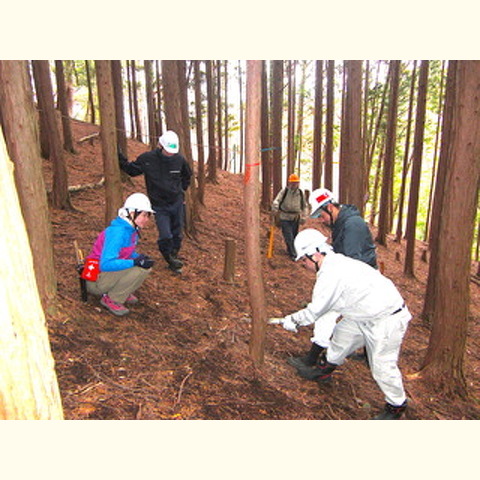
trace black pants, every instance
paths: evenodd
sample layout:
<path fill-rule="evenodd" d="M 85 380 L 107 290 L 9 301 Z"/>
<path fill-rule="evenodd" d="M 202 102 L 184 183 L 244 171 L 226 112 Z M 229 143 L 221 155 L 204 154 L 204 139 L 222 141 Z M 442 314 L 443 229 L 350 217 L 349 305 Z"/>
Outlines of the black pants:
<path fill-rule="evenodd" d="M 299 220 L 280 220 L 281 227 L 283 236 L 287 247 L 287 251 L 290 257 L 295 258 L 296 256 L 296 252 L 294 246 L 294 239 L 298 233 L 299 225 Z"/>
<path fill-rule="evenodd" d="M 158 242 L 157 242 L 160 252 L 167 255 L 172 253 L 172 251 L 180 251 L 183 236 L 184 214 L 184 209 L 183 198 L 179 198 L 175 203 L 162 206 L 153 206 L 155 213 L 155 219 L 159 234 Z"/>

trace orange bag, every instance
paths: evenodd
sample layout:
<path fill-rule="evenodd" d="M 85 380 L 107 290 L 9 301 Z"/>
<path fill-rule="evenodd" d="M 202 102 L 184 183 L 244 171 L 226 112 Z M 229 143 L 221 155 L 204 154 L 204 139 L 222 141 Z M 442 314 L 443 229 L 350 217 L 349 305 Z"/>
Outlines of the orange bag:
<path fill-rule="evenodd" d="M 99 265 L 99 260 L 97 259 L 87 259 L 85 262 L 83 270 L 81 274 L 81 278 L 90 281 L 95 282 L 97 279 L 100 272 Z"/>

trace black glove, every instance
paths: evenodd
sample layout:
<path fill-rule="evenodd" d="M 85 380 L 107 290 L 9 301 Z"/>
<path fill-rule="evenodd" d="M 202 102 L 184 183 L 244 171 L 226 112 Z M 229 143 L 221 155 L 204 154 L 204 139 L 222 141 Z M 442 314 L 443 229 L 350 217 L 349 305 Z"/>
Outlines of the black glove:
<path fill-rule="evenodd" d="M 128 164 L 128 160 L 126 156 L 120 151 L 118 151 L 118 159 L 120 166 Z"/>
<path fill-rule="evenodd" d="M 134 266 L 137 266 L 146 269 L 152 268 L 154 264 L 154 260 L 153 260 L 147 256 L 142 254 L 141 254 L 136 258 L 134 260 Z"/>

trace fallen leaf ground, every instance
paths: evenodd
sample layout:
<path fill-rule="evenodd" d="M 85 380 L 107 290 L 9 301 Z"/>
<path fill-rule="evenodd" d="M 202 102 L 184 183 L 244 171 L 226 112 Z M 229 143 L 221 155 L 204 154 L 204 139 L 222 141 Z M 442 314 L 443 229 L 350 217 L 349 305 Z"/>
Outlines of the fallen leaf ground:
<path fill-rule="evenodd" d="M 85 304 L 80 300 L 79 285 L 75 267 L 74 240 L 86 253 L 104 225 L 104 190 L 102 186 L 87 188 L 72 193 L 73 211 L 52 210 L 55 255 L 58 278 L 58 312 L 48 318 L 48 327 L 66 419 L 369 419 L 383 407 L 384 401 L 365 364 L 350 360 L 337 370 L 332 383 L 323 386 L 301 379 L 286 362 L 287 357 L 305 352 L 310 344 L 311 329 L 305 328 L 295 335 L 273 326 L 267 329 L 264 365 L 260 368 L 253 367 L 249 354 L 251 316 L 248 298 L 244 246 L 243 191 L 242 176 L 220 171 L 218 185 L 208 184 L 195 239 L 186 237 L 181 254 L 185 263 L 184 273 L 179 277 L 168 270 L 156 247 L 156 227 L 152 222 L 143 234 L 139 250 L 156 259 L 154 270 L 137 294 L 140 300 L 127 317 L 117 318 L 110 314 L 91 295 Z M 418 371 L 428 345 L 429 332 L 420 319 L 428 265 L 420 259 L 423 245 L 419 243 L 416 261 L 416 279 L 405 278 L 401 271 L 405 245 L 389 241 L 387 247 L 378 247 L 378 258 L 385 266 L 385 274 L 397 284 L 414 316 L 404 341 L 400 362 L 411 407 L 406 419 L 480 419 L 479 355 L 480 309 L 479 285 L 471 283 L 471 312 L 465 361 L 465 374 L 470 390 L 470 399 L 448 398 L 437 395 L 433 386 L 411 376 Z M 310 298 L 314 278 L 285 255 L 282 234 L 276 230 L 274 258 L 266 259 L 268 216 L 265 212 L 262 216 L 262 267 L 269 316 L 280 316 L 301 308 Z M 69 185 L 97 184 L 103 177 L 100 139 L 78 143 L 79 139 L 98 131 L 98 126 L 72 121 L 77 154 L 67 154 Z M 228 238 L 236 240 L 237 252 L 234 282 L 223 281 L 225 242 Z M 137 191 L 145 191 L 143 176 L 124 183 L 124 196 Z M 129 159 L 149 149 L 143 144 L 129 139 Z M 47 187 L 51 188 L 51 164 L 46 160 L 44 170 Z M 316 226 L 314 219 L 305 226 Z"/>

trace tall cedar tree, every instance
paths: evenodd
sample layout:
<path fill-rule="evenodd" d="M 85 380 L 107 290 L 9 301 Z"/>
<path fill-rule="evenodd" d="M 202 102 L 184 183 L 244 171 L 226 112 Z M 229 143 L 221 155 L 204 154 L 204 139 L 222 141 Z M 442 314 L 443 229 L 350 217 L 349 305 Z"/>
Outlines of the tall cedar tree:
<path fill-rule="evenodd" d="M 298 172 L 299 176 L 301 173 L 301 160 L 303 137 L 304 112 L 305 98 L 305 92 L 306 74 L 308 63 L 307 61 L 302 61 L 301 66 L 301 76 L 299 89 L 298 94 L 297 126 L 297 132 L 295 138 L 295 157 L 297 164 L 296 168 L 294 165 L 294 170 Z"/>
<path fill-rule="evenodd" d="M 68 187 L 68 176 L 66 164 L 64 158 L 62 143 L 54 105 L 52 84 L 50 74 L 50 65 L 48 60 L 33 60 L 32 64 L 37 86 L 37 96 L 42 99 L 41 103 L 43 110 L 42 114 L 47 130 L 47 135 L 49 147 L 50 159 L 53 165 L 52 205 L 56 208 L 63 209 L 72 209 Z"/>
<path fill-rule="evenodd" d="M 155 114 L 153 88 L 153 73 L 152 60 L 144 60 L 145 81 L 145 85 L 147 105 L 148 131 L 148 143 L 151 149 L 153 149 L 156 147 L 158 140 L 157 133 L 155 129 Z"/>
<path fill-rule="evenodd" d="M 315 72 L 316 76 L 315 85 L 314 125 L 313 161 L 312 187 L 312 191 L 320 187 L 322 178 L 322 139 L 323 105 L 323 60 L 317 60 L 315 66 Z"/>
<path fill-rule="evenodd" d="M 385 152 L 379 216 L 378 234 L 377 239 L 378 243 L 385 246 L 387 234 L 390 232 L 392 215 L 393 195 L 394 164 L 395 160 L 396 134 L 397 124 L 398 98 L 400 71 L 400 61 L 396 60 L 390 62 L 390 87 L 386 136 Z"/>
<path fill-rule="evenodd" d="M 287 123 L 287 167 L 286 176 L 294 172 L 295 164 L 295 116 L 296 100 L 295 102 L 296 94 L 296 61 L 291 59 L 288 63 L 288 100 Z"/>
<path fill-rule="evenodd" d="M 111 61 L 105 60 L 96 60 L 95 62 L 100 111 L 100 128 L 102 148 L 102 153 L 105 181 L 105 196 L 106 200 L 105 219 L 105 227 L 116 217 L 118 209 L 123 202 L 122 193 L 122 187 L 120 177 L 120 171 L 118 162 L 117 145 L 114 92 L 113 93 Z"/>
<path fill-rule="evenodd" d="M 71 153 L 75 153 L 73 145 L 73 140 L 70 122 L 68 102 L 63 63 L 61 60 L 55 60 L 55 72 L 57 87 L 58 106 L 61 116 L 63 136 L 63 146 L 66 151 Z"/>
<path fill-rule="evenodd" d="M 260 238 L 259 182 L 260 162 L 260 146 L 261 96 L 261 78 L 262 62 L 249 60 L 247 65 L 246 131 L 246 165 L 244 182 L 245 208 L 245 223 L 249 228 L 245 229 L 247 277 L 252 315 L 252 328 L 249 346 L 249 351 L 255 365 L 260 366 L 264 360 L 266 325 L 266 307 L 263 277 L 261 267 Z"/>
<path fill-rule="evenodd" d="M 0 128 L 0 199 L 3 205 L 8 205 L 8 215 L 4 216 L 0 237 L 0 244 L 3 252 L 9 253 L 0 257 L 0 272 L 8 272 L 8 275 L 0 275 L 0 372 L 0 419 L 37 420 L 63 419 L 61 399 L 48 337 L 47 324 L 38 293 L 31 252 L 15 186 L 13 176 L 14 167 L 8 156 L 3 135 Z M 25 93 L 27 87 L 24 75 L 21 71 L 26 69 L 25 62 L 0 62 L 2 91 L 13 88 L 3 86 L 5 79 L 9 83 L 14 84 Z M 30 134 L 33 130 L 33 109 L 29 106 L 31 116 L 26 119 L 20 102 L 16 104 L 22 111 L 16 112 L 27 122 L 22 125 L 27 127 L 20 143 L 35 142 Z M 39 160 L 39 153 L 34 146 L 30 151 L 36 155 L 32 160 Z M 10 72 L 16 68 L 19 75 L 9 79 Z M 10 71 L 7 75 L 4 63 L 12 63 L 7 67 Z M 2 100 L 2 115 L 4 115 L 4 105 Z M 32 99 L 28 98 L 27 102 L 30 106 Z"/>
<path fill-rule="evenodd" d="M 240 162 L 239 171 L 241 172 L 243 171 L 244 155 L 244 111 L 243 90 L 242 71 L 241 66 L 241 62 L 239 59 L 238 64 L 238 72 L 239 94 L 239 103 L 240 137 Z"/>
<path fill-rule="evenodd" d="M 96 122 L 96 111 L 95 107 L 92 80 L 92 74 L 89 60 L 85 60 L 85 68 L 87 80 L 88 100 L 87 114 L 90 110 L 90 123 L 95 124 Z"/>
<path fill-rule="evenodd" d="M 333 162 L 334 116 L 335 105 L 334 100 L 335 72 L 334 68 L 335 64 L 334 60 L 329 60 L 327 63 L 327 103 L 326 118 L 325 151 L 325 169 L 324 176 L 325 174 L 324 187 L 330 190 L 333 190 Z"/>
<path fill-rule="evenodd" d="M 198 167 L 198 201 L 202 204 L 204 204 L 205 183 L 205 152 L 204 148 L 203 125 L 202 119 L 203 117 L 203 110 L 202 85 L 200 65 L 200 60 L 194 60 L 194 78 L 195 106 L 196 128 Z"/>
<path fill-rule="evenodd" d="M 273 149 L 272 161 L 273 179 L 273 196 L 276 196 L 282 187 L 282 132 L 283 96 L 284 84 L 283 82 L 284 68 L 282 60 L 274 60 L 272 63 L 272 124 L 271 131 L 272 141 L 271 145 Z"/>
<path fill-rule="evenodd" d="M 112 60 L 111 63 L 113 88 L 115 103 L 115 113 L 116 125 L 118 148 L 124 155 L 128 157 L 128 150 L 126 133 L 125 120 L 124 121 L 125 115 L 123 89 L 122 66 L 120 60 Z M 127 178 L 127 174 L 125 174 L 123 178 Z"/>
<path fill-rule="evenodd" d="M 410 144 L 411 130 L 413 111 L 415 86 L 416 68 L 416 61 L 414 61 L 409 98 L 409 104 L 406 129 L 406 137 L 405 142 L 402 175 L 398 204 L 399 208 L 398 213 L 396 235 L 395 241 L 400 243 L 403 233 L 403 221 L 404 201 L 407 179 L 409 162 Z"/>
<path fill-rule="evenodd" d="M 438 246 L 440 223 L 443 214 L 441 209 L 444 201 L 446 177 L 450 161 L 450 157 L 449 146 L 452 142 L 453 114 L 456 87 L 455 83 L 457 78 L 457 61 L 449 61 L 447 73 L 446 90 L 443 109 L 441 144 L 432 210 L 432 222 L 430 232 L 429 246 L 430 252 L 429 272 L 427 285 L 422 314 L 424 321 L 429 325 L 435 302 L 435 280 L 437 276 L 437 268 L 439 260 L 438 255 Z"/>
<path fill-rule="evenodd" d="M 414 259 L 416 238 L 416 228 L 418 208 L 422 159 L 425 121 L 426 113 L 426 104 L 428 83 L 429 61 L 422 61 L 419 70 L 419 79 L 417 105 L 416 120 L 414 136 L 411 182 L 408 209 L 406 236 L 407 240 L 405 261 L 404 268 L 404 273 L 409 276 L 414 277 Z"/>
<path fill-rule="evenodd" d="M 216 174 L 217 166 L 217 151 L 215 141 L 215 109 L 214 86 L 213 72 L 211 60 L 206 60 L 206 72 L 207 94 L 208 128 L 208 157 L 207 161 L 208 171 L 208 181 L 215 183 L 217 182 Z"/>
<path fill-rule="evenodd" d="M 225 145 L 224 150 L 225 154 L 224 168 L 227 172 L 229 169 L 229 162 L 230 158 L 229 149 L 229 134 L 228 101 L 228 60 L 224 60 L 224 72 L 225 70 L 224 79 L 224 123 Z"/>
<path fill-rule="evenodd" d="M 135 137 L 137 141 L 141 142 L 143 141 L 142 134 L 143 130 L 140 117 L 139 109 L 138 90 L 138 86 L 136 76 L 136 64 L 134 60 L 130 60 L 131 76 L 132 94 L 133 114 L 135 119 L 136 133 L 136 137 Z"/>
<path fill-rule="evenodd" d="M 466 396 L 467 388 L 463 372 L 463 368 L 469 312 L 469 296 L 472 242 L 480 179 L 480 88 L 480 61 L 458 61 L 456 72 L 456 91 L 453 107 L 453 119 L 452 140 L 449 146 L 449 161 L 445 182 L 445 190 L 449 194 L 443 197 L 438 240 L 438 259 L 437 275 L 433 280 L 435 284 L 435 302 L 432 315 L 432 329 L 427 353 L 423 364 L 422 373 L 428 382 L 446 394 Z"/>
<path fill-rule="evenodd" d="M 15 167 L 14 172 L 23 218 L 25 222 L 32 252 L 37 283 L 44 310 L 49 313 L 56 309 L 56 301 L 57 289 L 51 225 L 41 159 L 32 90 L 27 70 L 28 66 L 26 61 L 0 61 L 0 109 L 2 113 L 3 128 L 10 157 L 14 163 Z M 20 137 L 22 141 L 16 141 Z"/>
<path fill-rule="evenodd" d="M 155 71 L 156 81 L 155 85 L 156 87 L 154 101 L 155 99 L 155 125 L 157 137 L 160 137 L 163 133 L 163 128 L 161 111 L 162 109 L 161 91 L 160 70 L 160 65 L 159 67 L 160 62 L 157 60 L 155 62 Z"/>
<path fill-rule="evenodd" d="M 363 178 L 364 178 L 362 138 L 362 134 L 361 130 L 362 122 L 361 108 L 362 106 L 362 61 L 345 61 L 346 85 L 342 131 L 341 139 L 342 151 L 340 162 L 340 201 L 343 203 L 355 204 L 359 210 L 363 213 L 364 197 L 365 192 Z"/>
<path fill-rule="evenodd" d="M 268 92 L 268 86 L 266 61 L 262 61 L 262 79 L 261 114 L 262 118 L 261 125 L 261 141 L 262 179 L 261 184 L 262 188 L 261 205 L 264 210 L 269 210 L 272 202 L 271 188 L 272 180 L 272 168 L 270 142 L 270 132 Z"/>
<path fill-rule="evenodd" d="M 221 76 L 222 78 L 221 69 L 221 61 L 217 60 L 215 63 L 216 67 L 216 88 L 217 96 L 216 94 L 217 106 L 216 116 L 217 122 L 217 136 L 218 140 L 217 159 L 217 165 L 219 169 L 223 168 L 223 160 L 224 156 L 223 147 L 223 136 L 222 107 L 222 88 Z"/>

